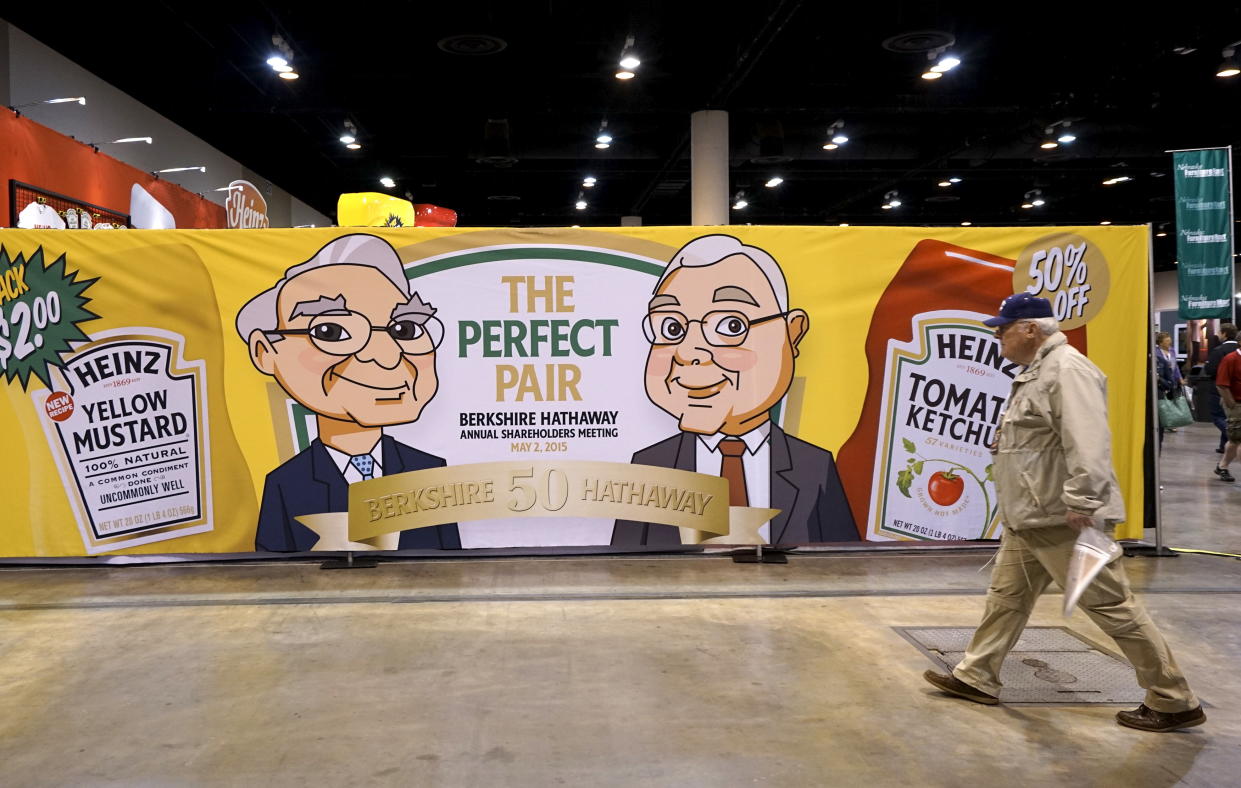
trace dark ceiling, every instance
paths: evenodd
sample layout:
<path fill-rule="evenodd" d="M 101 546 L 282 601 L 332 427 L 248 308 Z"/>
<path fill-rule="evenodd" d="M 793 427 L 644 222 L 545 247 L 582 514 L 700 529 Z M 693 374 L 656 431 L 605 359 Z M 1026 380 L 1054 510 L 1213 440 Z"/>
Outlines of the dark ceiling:
<path fill-rule="evenodd" d="M 1161 223 L 1173 220 L 1169 149 L 1237 144 L 1241 122 L 1241 78 L 1216 78 L 1222 48 L 1241 38 L 1241 5 L 1205 3 L 1140 10 L 1138 5 L 1068 3 L 971 5 L 903 2 L 846 4 L 792 0 L 739 3 L 542 1 L 329 5 L 294 2 L 128 4 L 122 13 L 47 13 L 48 5 L 5 8 L 6 19 L 330 216 L 340 192 L 381 190 L 380 176 L 396 178 L 393 193 L 455 209 L 463 226 L 614 225 L 633 214 L 649 225 L 690 223 L 689 122 L 695 109 L 727 109 L 730 118 L 732 192 L 743 191 L 749 207 L 733 212 L 734 224 L 894 224 Z M 894 52 L 891 38 L 926 30 L 952 35 L 963 64 L 933 83 L 920 79 L 926 54 Z M 289 41 L 300 80 L 283 81 L 266 65 L 273 33 Z M 1078 140 L 1049 152 L 1039 149 L 1047 125 L 1068 119 Z M 642 62 L 633 81 L 616 80 L 616 61 L 629 35 Z M 823 150 L 828 125 L 840 119 L 851 141 L 834 151 Z M 339 142 L 347 118 L 356 124 L 361 150 L 349 151 Z M 585 175 L 599 178 L 583 212 L 574 208 Z M 604 118 L 615 141 L 609 150 L 595 150 L 594 139 Z M 1159 267 L 1171 265 L 1171 236 L 1156 242 Z M 1023 194 L 1040 188 L 1046 205 L 1022 210 Z M 903 204 L 883 211 L 884 194 L 896 189 Z M 777 189 L 762 185 L 774 174 L 786 179 Z M 936 184 L 950 175 L 963 180 L 947 189 Z M 1108 187 L 1102 181 L 1120 175 L 1133 180 Z M 915 49 L 931 37 L 904 36 Z"/>

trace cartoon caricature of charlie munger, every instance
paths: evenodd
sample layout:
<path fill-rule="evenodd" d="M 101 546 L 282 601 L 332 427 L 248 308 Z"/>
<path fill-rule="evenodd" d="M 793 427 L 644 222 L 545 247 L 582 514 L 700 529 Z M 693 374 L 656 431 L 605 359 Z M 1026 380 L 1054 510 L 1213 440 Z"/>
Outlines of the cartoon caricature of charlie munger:
<path fill-rule="evenodd" d="M 386 241 L 368 234 L 351 234 L 332 240 L 307 261 L 288 269 L 276 284 L 251 300 L 239 311 L 235 327 L 248 344 L 251 360 L 258 370 L 273 377 L 288 395 L 317 415 L 318 436 L 308 448 L 267 474 L 255 542 L 256 550 L 310 551 L 319 536 L 295 519 L 301 515 L 347 511 L 348 483 L 387 475 L 442 466 L 445 461 L 384 436 L 382 427 L 415 422 L 438 389 L 434 352 L 443 338 L 443 327 L 432 306 L 410 291 L 399 256 Z M 445 549 L 461 547 L 457 526 L 452 524 L 401 532 L 398 549 Z"/>
<path fill-rule="evenodd" d="M 858 535 L 831 452 L 786 434 L 768 415 L 790 389 L 799 345 L 810 327 L 806 312 L 790 308 L 787 284 L 777 261 L 765 251 L 727 235 L 713 234 L 692 240 L 672 257 L 654 291 L 642 326 L 650 346 L 644 377 L 649 401 L 678 419 L 680 433 L 636 452 L 632 463 L 721 475 L 729 480 L 730 505 L 781 509 L 781 513 L 759 531 L 773 545 L 857 540 Z M 617 546 L 681 544 L 680 533 L 674 526 L 618 520 L 611 543 Z"/>

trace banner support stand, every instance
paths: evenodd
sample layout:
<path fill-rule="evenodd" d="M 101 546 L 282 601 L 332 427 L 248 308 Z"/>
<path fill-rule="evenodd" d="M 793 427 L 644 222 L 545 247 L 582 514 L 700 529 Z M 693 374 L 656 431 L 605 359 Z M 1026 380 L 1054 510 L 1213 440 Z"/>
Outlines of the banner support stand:
<path fill-rule="evenodd" d="M 755 545 L 755 552 L 750 552 L 744 549 L 732 553 L 732 559 L 734 563 L 788 564 L 787 551 L 775 549 L 764 551 L 764 545 Z"/>
<path fill-rule="evenodd" d="M 1158 393 L 1156 383 L 1157 372 L 1156 365 L 1154 335 L 1155 321 L 1154 282 L 1152 225 L 1148 223 L 1148 303 L 1150 311 L 1148 318 L 1148 346 L 1150 350 L 1148 376 L 1151 401 L 1151 419 L 1147 438 L 1154 442 L 1155 447 L 1153 467 L 1154 473 L 1154 515 L 1155 545 L 1140 543 L 1136 545 L 1127 546 L 1124 551 L 1126 556 L 1157 557 L 1178 557 L 1177 553 L 1164 546 L 1162 524 L 1161 469 L 1161 457 L 1158 447 Z"/>
<path fill-rule="evenodd" d="M 378 566 L 378 560 L 373 558 L 362 558 L 354 559 L 354 551 L 347 551 L 345 558 L 337 558 L 326 560 L 320 566 L 320 570 L 350 569 L 373 568 Z"/>

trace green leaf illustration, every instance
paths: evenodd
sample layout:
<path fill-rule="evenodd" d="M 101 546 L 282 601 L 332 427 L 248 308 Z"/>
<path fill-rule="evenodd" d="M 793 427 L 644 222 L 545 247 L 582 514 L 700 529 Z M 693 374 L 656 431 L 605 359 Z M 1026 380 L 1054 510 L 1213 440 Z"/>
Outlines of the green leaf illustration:
<path fill-rule="evenodd" d="M 911 441 L 907 439 L 902 439 L 903 445 L 905 450 L 910 453 L 915 453 L 916 449 L 915 444 Z"/>
<path fill-rule="evenodd" d="M 903 470 L 898 472 L 897 477 L 897 487 L 904 496 L 908 498 L 910 497 L 909 489 L 915 476 L 908 470 Z"/>
<path fill-rule="evenodd" d="M 988 481 L 995 481 L 993 474 L 993 464 L 989 464 L 985 469 L 985 479 Z"/>
<path fill-rule="evenodd" d="M 89 340 L 78 324 L 100 317 L 84 307 L 92 300 L 82 295 L 97 279 L 79 280 L 77 270 L 68 271 L 64 254 L 45 267 L 43 248 L 39 248 L 27 258 L 21 254 L 11 257 L 6 249 L 0 245 L 0 274 L 10 285 L 0 297 L 0 367 L 7 383 L 17 379 L 24 389 L 28 389 L 31 376 L 52 388 L 50 366 L 62 367 L 61 355 L 72 350 L 71 343 Z"/>
<path fill-rule="evenodd" d="M 917 461 L 912 464 L 913 473 L 921 475 L 923 469 L 924 461 Z"/>

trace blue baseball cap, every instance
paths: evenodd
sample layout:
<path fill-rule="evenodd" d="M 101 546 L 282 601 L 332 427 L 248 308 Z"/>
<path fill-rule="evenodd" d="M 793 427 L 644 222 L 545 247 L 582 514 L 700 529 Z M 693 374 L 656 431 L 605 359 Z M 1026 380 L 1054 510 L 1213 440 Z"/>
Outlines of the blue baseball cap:
<path fill-rule="evenodd" d="M 1001 304 L 998 316 L 986 319 L 982 322 L 989 327 L 996 327 L 1021 320 L 1050 317 L 1054 316 L 1051 304 L 1048 299 L 1037 297 L 1028 292 L 1023 291 L 1005 298 Z"/>

